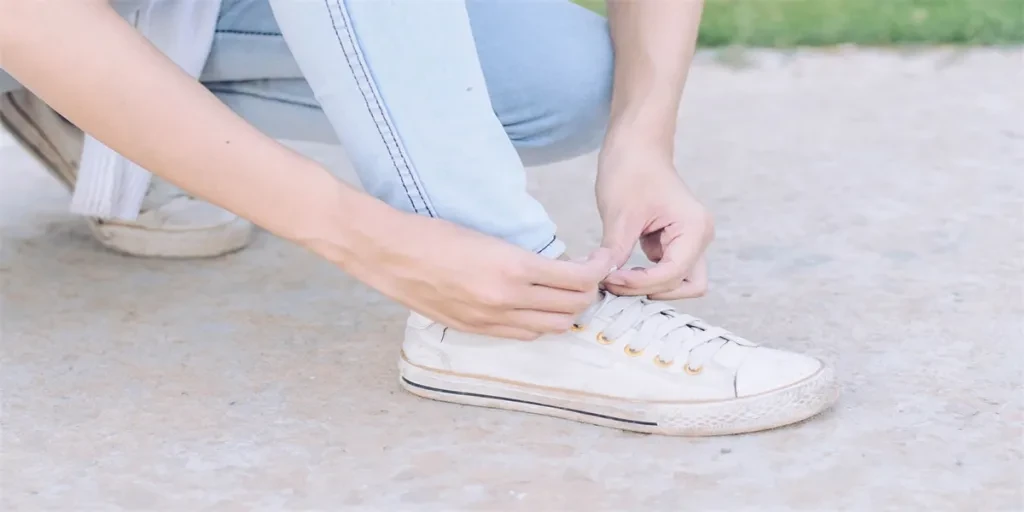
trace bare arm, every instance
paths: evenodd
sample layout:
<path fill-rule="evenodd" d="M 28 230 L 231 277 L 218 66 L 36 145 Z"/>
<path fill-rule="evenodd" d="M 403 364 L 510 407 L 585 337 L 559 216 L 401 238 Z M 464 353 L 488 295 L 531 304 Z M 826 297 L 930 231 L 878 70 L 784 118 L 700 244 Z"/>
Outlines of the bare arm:
<path fill-rule="evenodd" d="M 614 90 L 608 142 L 614 145 L 616 141 L 624 138 L 633 139 L 641 137 L 658 143 L 671 150 L 676 127 L 676 119 L 682 92 L 694 51 L 703 0 L 608 0 L 608 10 L 615 55 Z"/>
<path fill-rule="evenodd" d="M 678 299 L 703 295 L 707 285 L 707 273 L 703 254 L 713 234 L 711 217 L 678 176 L 674 163 L 674 141 L 681 97 L 694 52 L 703 4 L 702 0 L 609 0 L 609 18 L 615 54 L 614 86 L 610 123 L 600 158 L 596 193 L 604 228 L 603 245 L 613 250 L 614 260 L 621 268 L 638 242 L 649 259 L 658 264 L 648 269 L 625 269 L 614 272 L 604 282 L 615 294 L 644 295 L 657 299 Z"/>
<path fill-rule="evenodd" d="M 0 65 L 82 129 L 150 171 L 285 238 L 300 243 L 391 298 L 454 328 L 507 337 L 534 338 L 541 333 L 565 330 L 596 295 L 597 284 L 611 265 L 607 254 L 584 264 L 548 260 L 502 241 L 472 232 L 444 221 L 403 213 L 342 183 L 316 163 L 293 152 L 248 125 L 158 51 L 102 0 L 0 0 Z"/>
<path fill-rule="evenodd" d="M 353 223 L 325 225 L 338 217 L 357 218 L 356 209 L 364 215 L 385 206 L 339 182 L 318 164 L 284 147 L 247 124 L 145 40 L 103 0 L 0 0 L 0 65 L 81 128 L 145 168 L 188 191 L 232 211 L 287 239 L 307 243 L 331 233 L 339 244 L 347 238 L 344 227 Z"/>

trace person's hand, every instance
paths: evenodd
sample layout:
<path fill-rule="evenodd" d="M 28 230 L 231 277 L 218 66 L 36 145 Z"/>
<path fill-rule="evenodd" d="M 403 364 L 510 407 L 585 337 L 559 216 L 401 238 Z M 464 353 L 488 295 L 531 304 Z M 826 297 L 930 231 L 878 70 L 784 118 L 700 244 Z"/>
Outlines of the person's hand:
<path fill-rule="evenodd" d="M 358 248 L 336 259 L 345 270 L 387 296 L 432 319 L 457 330 L 501 337 L 531 340 L 545 333 L 563 332 L 569 329 L 578 315 L 597 299 L 598 284 L 608 273 L 612 265 L 609 250 L 597 251 L 584 263 L 548 259 L 498 239 L 471 231 L 446 221 L 388 210 L 376 213 L 374 228 L 364 228 Z"/>
<path fill-rule="evenodd" d="M 621 295 L 646 295 L 653 299 L 664 300 L 698 297 L 706 292 L 708 279 L 706 263 L 703 254 L 714 233 L 711 215 L 693 195 L 677 174 L 669 151 L 637 145 L 602 151 L 596 189 L 598 206 L 604 226 L 602 246 L 612 250 L 614 264 L 622 269 L 609 275 L 603 284 L 612 292 Z M 644 253 L 656 265 L 650 268 L 622 268 L 638 240 Z"/>

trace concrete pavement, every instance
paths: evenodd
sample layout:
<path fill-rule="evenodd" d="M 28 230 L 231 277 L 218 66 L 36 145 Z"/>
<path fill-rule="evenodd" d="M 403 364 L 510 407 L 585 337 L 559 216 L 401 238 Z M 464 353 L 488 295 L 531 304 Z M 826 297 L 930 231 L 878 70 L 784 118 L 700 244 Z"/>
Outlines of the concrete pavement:
<path fill-rule="evenodd" d="M 683 308 L 750 338 L 824 357 L 836 364 L 845 391 L 835 409 L 802 425 L 754 435 L 708 439 L 643 436 L 536 416 L 427 402 L 399 391 L 395 363 L 404 320 L 403 310 L 311 255 L 263 234 L 250 249 L 224 258 L 193 262 L 131 259 L 104 251 L 91 238 L 85 224 L 66 214 L 67 194 L 0 133 L 0 209 L 2 304 L 0 507 L 6 510 L 333 510 L 921 510 L 1008 511 L 1022 508 L 1022 339 L 1024 255 L 1024 63 L 1020 49 L 889 51 L 841 49 L 819 52 L 700 54 L 684 101 L 680 159 L 684 176 L 717 215 L 718 237 L 711 252 L 712 291 Z M 552 212 L 570 246 L 581 252 L 594 247 L 601 235 L 592 197 L 593 155 L 531 172 L 531 186 Z M 353 175 L 333 148 L 302 146 L 350 180 Z"/>

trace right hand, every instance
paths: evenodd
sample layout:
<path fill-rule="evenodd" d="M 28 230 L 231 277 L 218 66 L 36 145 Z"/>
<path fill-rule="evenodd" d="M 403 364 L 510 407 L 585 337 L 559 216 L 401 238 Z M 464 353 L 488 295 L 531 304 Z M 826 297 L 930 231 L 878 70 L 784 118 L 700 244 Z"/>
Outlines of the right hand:
<path fill-rule="evenodd" d="M 564 332 L 570 328 L 578 315 L 596 300 L 599 283 L 608 273 L 612 265 L 610 250 L 600 249 L 583 263 L 548 259 L 496 238 L 475 232 L 446 221 L 393 211 L 397 216 L 385 215 L 365 244 L 341 265 L 357 278 L 398 302 L 436 321 L 457 330 L 499 337 L 532 340 L 545 333 Z"/>

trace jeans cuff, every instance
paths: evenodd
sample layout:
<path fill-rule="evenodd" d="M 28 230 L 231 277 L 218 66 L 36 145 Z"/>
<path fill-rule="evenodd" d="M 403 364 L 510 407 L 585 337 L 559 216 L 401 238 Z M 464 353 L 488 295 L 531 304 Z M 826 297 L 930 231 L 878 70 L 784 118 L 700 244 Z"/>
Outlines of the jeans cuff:
<path fill-rule="evenodd" d="M 548 243 L 535 251 L 539 255 L 552 259 L 555 259 L 561 256 L 566 251 L 566 247 L 563 241 L 553 236 Z"/>

